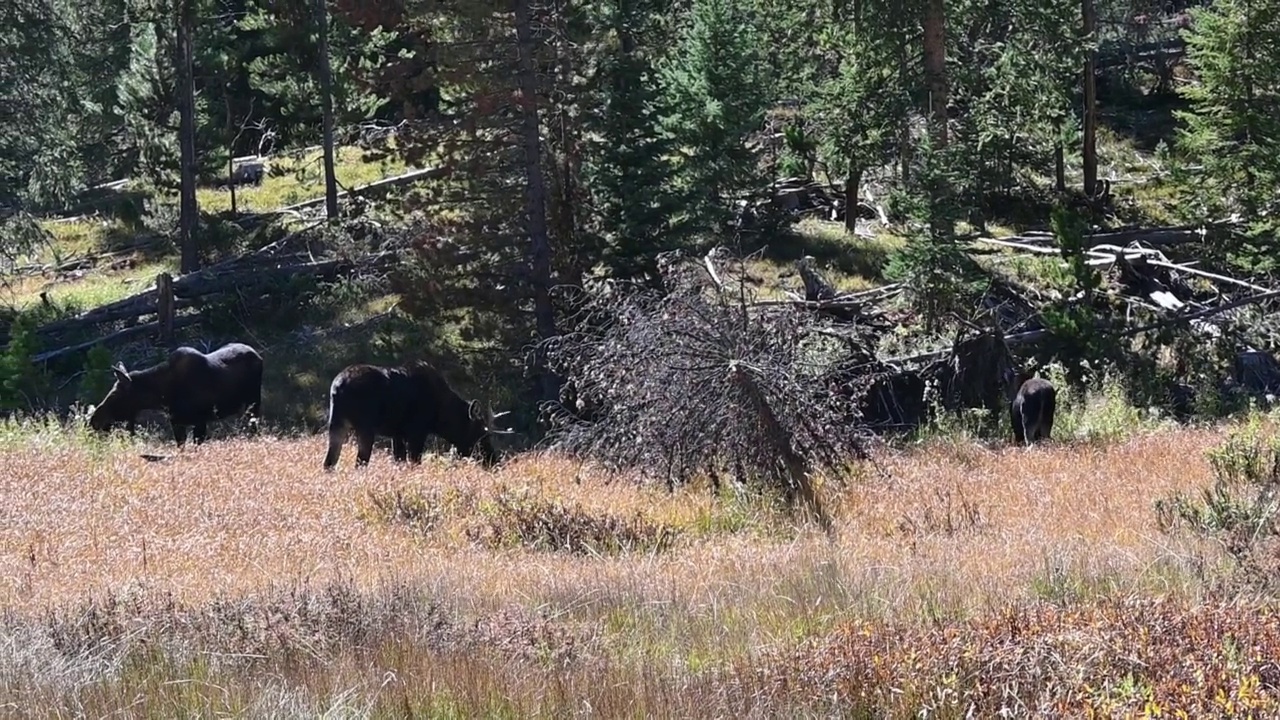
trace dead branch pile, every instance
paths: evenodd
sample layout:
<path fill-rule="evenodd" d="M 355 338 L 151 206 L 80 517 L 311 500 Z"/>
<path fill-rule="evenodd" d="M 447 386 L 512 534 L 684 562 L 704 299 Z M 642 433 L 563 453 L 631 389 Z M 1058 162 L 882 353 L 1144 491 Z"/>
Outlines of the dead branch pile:
<path fill-rule="evenodd" d="M 837 471 L 852 457 L 865 456 L 865 439 L 857 403 L 876 376 L 866 373 L 859 392 L 829 393 L 825 383 L 846 355 L 837 341 L 816 331 L 829 329 L 818 315 L 787 305 L 758 306 L 733 262 L 720 264 L 668 256 L 663 260 L 665 292 L 607 282 L 564 301 L 576 307 L 571 332 L 546 343 L 547 359 L 565 381 L 565 395 L 544 408 L 554 446 L 618 468 L 637 468 L 668 477 L 668 483 L 683 482 L 701 471 L 717 477 L 722 468 L 733 467 L 741 479 L 751 479 L 800 499 L 823 517 L 811 480 L 814 472 Z"/>

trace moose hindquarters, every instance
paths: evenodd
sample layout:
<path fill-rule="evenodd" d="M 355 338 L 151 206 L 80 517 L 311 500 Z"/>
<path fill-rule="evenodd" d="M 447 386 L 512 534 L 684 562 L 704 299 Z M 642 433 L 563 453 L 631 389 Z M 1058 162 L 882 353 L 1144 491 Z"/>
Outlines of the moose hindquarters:
<path fill-rule="evenodd" d="M 1050 386 L 1044 397 L 1044 405 L 1038 428 L 1037 439 L 1042 439 L 1046 440 L 1050 439 L 1056 408 L 1056 391 Z"/>
<path fill-rule="evenodd" d="M 1039 378 L 1032 378 L 1023 383 L 1011 404 L 1011 418 L 1015 440 L 1020 444 L 1029 445 L 1041 439 L 1048 439 L 1051 432 L 1056 406 L 1056 389 L 1046 380 Z"/>

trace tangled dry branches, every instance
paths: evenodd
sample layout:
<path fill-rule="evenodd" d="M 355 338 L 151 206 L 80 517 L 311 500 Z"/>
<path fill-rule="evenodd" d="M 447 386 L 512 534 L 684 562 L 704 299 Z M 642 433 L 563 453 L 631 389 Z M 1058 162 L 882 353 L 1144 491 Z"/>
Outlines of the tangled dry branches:
<path fill-rule="evenodd" d="M 560 401 L 543 408 L 557 446 L 616 467 L 638 468 L 666 476 L 669 485 L 705 471 L 718 486 L 718 470 L 732 466 L 739 481 L 756 481 L 794 499 L 798 496 L 823 517 L 809 478 L 816 471 L 839 471 L 851 457 L 865 457 L 858 401 L 875 377 L 874 373 L 851 381 L 846 364 L 848 354 L 818 314 L 793 307 L 755 304 L 738 263 L 721 250 L 702 261 L 668 255 L 661 263 L 665 293 L 609 281 L 584 290 L 572 289 L 560 298 L 574 309 L 572 330 L 547 344 L 548 361 L 565 382 Z M 837 375 L 841 392 L 831 392 Z"/>

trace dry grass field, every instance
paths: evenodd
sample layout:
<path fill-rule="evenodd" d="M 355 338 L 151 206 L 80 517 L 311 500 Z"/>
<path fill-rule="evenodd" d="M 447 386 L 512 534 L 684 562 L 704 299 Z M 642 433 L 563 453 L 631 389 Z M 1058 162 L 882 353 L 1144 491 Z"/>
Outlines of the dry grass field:
<path fill-rule="evenodd" d="M 1195 493 L 1213 478 L 1206 452 L 1225 440 L 1225 428 L 1137 434 L 1119 442 L 1066 444 L 1024 449 L 936 439 L 910 452 L 890 452 L 823 490 L 836 519 L 833 536 L 796 524 L 780 509 L 758 499 L 712 499 L 703 487 L 668 494 L 554 455 L 527 454 L 488 472 L 468 462 L 433 457 L 419 467 L 396 467 L 383 451 L 366 470 L 353 469 L 353 447 L 333 475 L 321 472 L 322 438 L 219 440 L 183 451 L 119 439 L 101 443 L 72 430 L 34 428 L 0 437 L 0 716 L 25 717 L 850 717 L 1027 717 L 1264 717 L 1280 709 L 1280 620 L 1265 597 L 1226 583 L 1231 565 L 1220 546 L 1194 533 L 1161 531 L 1153 503 L 1175 492 Z M 172 453 L 166 461 L 148 462 L 142 452 Z"/>

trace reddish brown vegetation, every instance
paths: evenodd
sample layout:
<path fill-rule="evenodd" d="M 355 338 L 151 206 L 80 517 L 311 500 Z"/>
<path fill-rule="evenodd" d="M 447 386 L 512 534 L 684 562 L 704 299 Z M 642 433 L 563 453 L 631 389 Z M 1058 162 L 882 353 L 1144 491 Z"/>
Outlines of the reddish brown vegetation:
<path fill-rule="evenodd" d="M 852 622 L 782 658 L 772 671 L 779 695 L 829 699 L 838 707 L 886 708 L 897 707 L 928 708 L 943 715 L 997 717 L 1002 711 L 1043 717 L 1142 716 L 1185 717 L 1259 717 L 1280 712 L 1280 618 L 1272 605 L 1210 603 L 1204 605 L 1149 599 L 1105 599 L 1066 609 L 1046 604 L 1005 609 L 962 623 L 937 624 Z"/>

